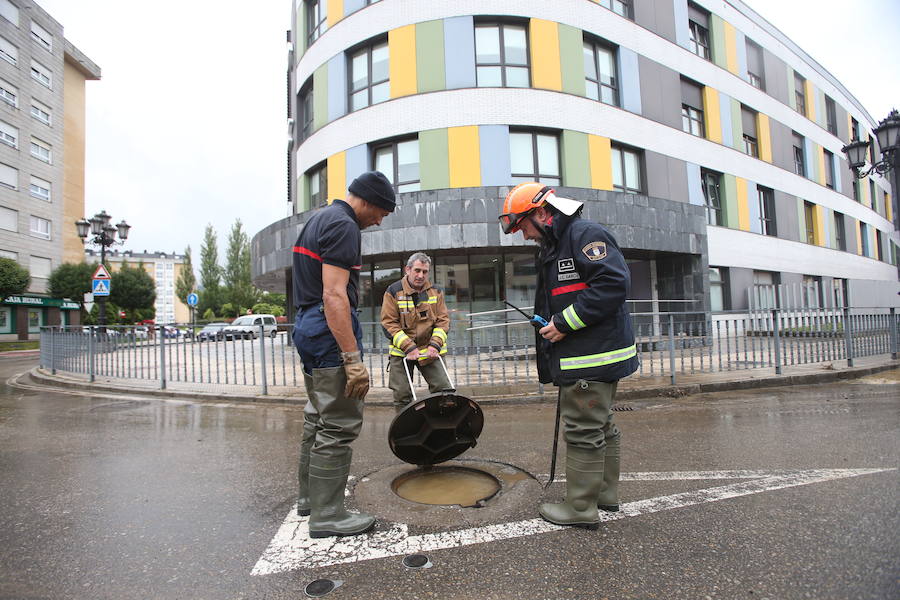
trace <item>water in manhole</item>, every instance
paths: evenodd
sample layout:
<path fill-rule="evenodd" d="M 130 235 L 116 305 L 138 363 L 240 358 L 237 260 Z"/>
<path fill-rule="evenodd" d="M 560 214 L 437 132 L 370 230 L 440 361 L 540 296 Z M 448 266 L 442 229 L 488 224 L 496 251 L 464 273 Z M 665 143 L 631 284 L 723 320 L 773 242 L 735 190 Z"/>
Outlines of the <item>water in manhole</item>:
<path fill-rule="evenodd" d="M 492 475 L 480 470 L 455 466 L 451 467 L 434 467 L 427 469 L 419 469 L 399 475 L 392 483 L 392 489 L 398 496 L 413 502 L 434 505 L 458 505 L 462 507 L 478 506 L 495 495 L 501 488 L 500 482 Z"/>

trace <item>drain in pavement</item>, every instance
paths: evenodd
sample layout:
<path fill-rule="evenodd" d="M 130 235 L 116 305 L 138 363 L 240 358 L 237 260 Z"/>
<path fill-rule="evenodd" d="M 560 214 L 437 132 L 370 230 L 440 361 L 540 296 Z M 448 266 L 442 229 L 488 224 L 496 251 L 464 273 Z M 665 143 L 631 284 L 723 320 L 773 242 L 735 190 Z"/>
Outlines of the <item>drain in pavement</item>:
<path fill-rule="evenodd" d="M 423 554 L 413 554 L 405 556 L 402 562 L 405 567 L 413 569 L 430 568 L 432 564 L 429 558 Z"/>
<path fill-rule="evenodd" d="M 617 404 L 613 406 L 611 410 L 616 411 L 634 411 L 634 406 L 630 405 Z"/>
<path fill-rule="evenodd" d="M 315 598 L 322 597 L 333 591 L 343 583 L 341 580 L 318 579 L 307 584 L 304 590 L 305 594 L 309 597 Z"/>

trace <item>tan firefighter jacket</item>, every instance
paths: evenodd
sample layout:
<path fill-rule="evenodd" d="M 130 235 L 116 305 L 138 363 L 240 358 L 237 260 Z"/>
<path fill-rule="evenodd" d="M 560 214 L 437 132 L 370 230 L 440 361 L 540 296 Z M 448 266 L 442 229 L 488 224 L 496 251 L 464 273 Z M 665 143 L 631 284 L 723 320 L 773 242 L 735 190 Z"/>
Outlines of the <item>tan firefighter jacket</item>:
<path fill-rule="evenodd" d="M 450 322 L 443 291 L 427 280 L 421 291 L 416 292 L 409 284 L 405 275 L 400 280 L 390 285 L 384 294 L 381 312 L 381 321 L 384 332 L 390 343 L 389 352 L 391 356 L 406 356 L 414 347 L 420 350 L 420 361 L 424 358 L 429 345 L 434 346 L 443 355 L 447 350 L 446 345 Z"/>

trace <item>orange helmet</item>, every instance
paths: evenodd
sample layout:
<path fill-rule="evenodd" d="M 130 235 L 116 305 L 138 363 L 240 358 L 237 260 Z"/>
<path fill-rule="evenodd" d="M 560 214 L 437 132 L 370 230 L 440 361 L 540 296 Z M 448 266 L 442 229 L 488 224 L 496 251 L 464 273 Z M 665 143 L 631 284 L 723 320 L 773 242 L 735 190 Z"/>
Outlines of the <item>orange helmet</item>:
<path fill-rule="evenodd" d="M 504 200 L 503 213 L 499 217 L 504 234 L 508 234 L 518 232 L 521 221 L 539 207 L 545 204 L 547 196 L 555 192 L 549 187 L 537 182 L 526 182 L 518 185 L 511 189 Z"/>

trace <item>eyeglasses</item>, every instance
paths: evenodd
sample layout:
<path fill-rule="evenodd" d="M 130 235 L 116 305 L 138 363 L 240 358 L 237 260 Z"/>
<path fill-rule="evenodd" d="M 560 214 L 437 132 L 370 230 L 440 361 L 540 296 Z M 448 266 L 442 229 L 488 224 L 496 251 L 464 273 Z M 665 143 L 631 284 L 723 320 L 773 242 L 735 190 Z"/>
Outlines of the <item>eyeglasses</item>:
<path fill-rule="evenodd" d="M 530 215 L 533 209 L 522 213 L 509 213 L 503 214 L 498 217 L 501 223 L 502 230 L 504 234 L 514 233 L 519 230 L 521 222 L 528 216 Z"/>

